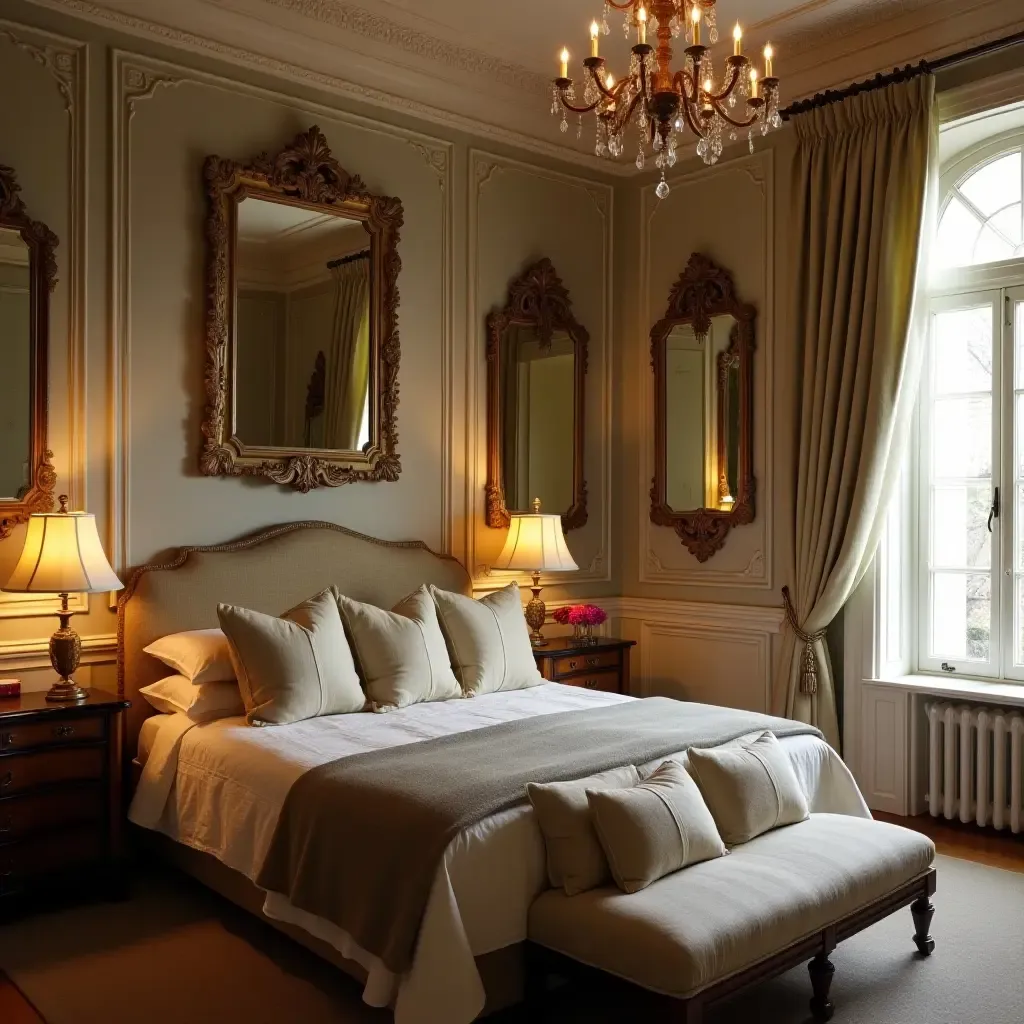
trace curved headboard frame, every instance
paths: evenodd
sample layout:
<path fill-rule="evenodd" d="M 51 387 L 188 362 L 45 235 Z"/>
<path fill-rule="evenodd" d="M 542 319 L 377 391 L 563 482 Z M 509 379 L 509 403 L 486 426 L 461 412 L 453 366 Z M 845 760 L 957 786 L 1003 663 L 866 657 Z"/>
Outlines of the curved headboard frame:
<path fill-rule="evenodd" d="M 131 573 L 118 599 L 118 695 L 133 700 L 127 718 L 128 750 L 134 755 L 140 725 L 154 711 L 138 693 L 140 688 L 169 674 L 171 670 L 142 650 L 160 636 L 185 630 L 218 627 L 217 604 L 223 601 L 278 615 L 332 584 L 354 599 L 389 608 L 424 583 L 471 595 L 470 575 L 454 557 L 437 553 L 420 541 L 386 541 L 324 521 L 301 521 L 270 527 L 228 542 L 209 546 L 185 546 L 172 550 L 166 561 L 143 565 Z"/>

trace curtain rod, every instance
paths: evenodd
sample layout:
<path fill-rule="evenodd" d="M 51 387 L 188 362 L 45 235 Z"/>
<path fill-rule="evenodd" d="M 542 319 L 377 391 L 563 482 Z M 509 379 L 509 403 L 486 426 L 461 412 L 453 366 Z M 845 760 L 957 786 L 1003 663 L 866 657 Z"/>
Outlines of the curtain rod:
<path fill-rule="evenodd" d="M 334 260 L 328 261 L 326 265 L 329 270 L 355 261 L 361 259 L 368 259 L 370 255 L 370 250 L 366 249 Z"/>
<path fill-rule="evenodd" d="M 1022 31 L 948 55 L 933 61 L 922 60 L 916 65 L 907 65 L 885 74 L 880 73 L 865 81 L 857 82 L 838 90 L 827 90 L 807 99 L 794 102 L 779 113 L 786 121 L 794 115 L 808 112 L 865 92 L 873 91 L 895 83 L 908 81 L 922 74 L 932 73 L 1024 42 L 1024 31 Z"/>

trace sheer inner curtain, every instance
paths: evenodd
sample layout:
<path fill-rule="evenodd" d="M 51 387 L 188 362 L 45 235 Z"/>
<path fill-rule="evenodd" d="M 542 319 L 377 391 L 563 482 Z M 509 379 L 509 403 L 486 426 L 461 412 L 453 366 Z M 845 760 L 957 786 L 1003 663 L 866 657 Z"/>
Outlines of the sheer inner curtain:
<path fill-rule="evenodd" d="M 794 563 L 789 574 L 790 624 L 783 637 L 773 700 L 775 713 L 814 723 L 838 749 L 839 735 L 834 681 L 824 632 L 860 581 L 873 558 L 909 432 L 925 342 L 922 302 L 937 188 L 938 128 L 933 75 L 926 73 L 794 117 L 797 142 L 795 189 L 795 287 L 792 307 L 797 379 L 794 432 L 796 456 L 783 483 L 795 499 Z"/>
<path fill-rule="evenodd" d="M 359 447 L 359 436 L 368 389 L 370 354 L 369 322 L 370 284 L 370 260 L 368 256 L 334 266 L 330 269 L 336 290 L 334 318 L 327 360 L 327 383 L 325 399 L 325 446 L 332 449 L 356 451 Z"/>

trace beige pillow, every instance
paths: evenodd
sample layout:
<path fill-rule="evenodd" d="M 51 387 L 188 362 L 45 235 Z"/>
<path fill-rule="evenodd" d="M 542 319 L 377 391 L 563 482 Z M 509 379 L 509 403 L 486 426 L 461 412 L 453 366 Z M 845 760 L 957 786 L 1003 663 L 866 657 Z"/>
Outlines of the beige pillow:
<path fill-rule="evenodd" d="M 195 685 L 183 675 L 172 675 L 140 689 L 140 693 L 148 703 L 158 711 L 170 714 L 180 711 L 196 722 L 210 721 L 218 718 L 244 715 L 245 709 L 236 680 Z"/>
<path fill-rule="evenodd" d="M 464 692 L 471 695 L 536 686 L 545 681 L 537 669 L 523 611 L 518 584 L 512 584 L 479 600 L 430 587 L 451 656 L 451 661 Z"/>
<path fill-rule="evenodd" d="M 618 887 L 627 893 L 638 892 L 660 878 L 693 864 L 719 857 L 727 853 L 712 816 L 696 784 L 681 765 L 673 761 L 665 761 L 644 781 L 629 789 L 586 791 L 596 831 Z"/>
<path fill-rule="evenodd" d="M 163 637 L 145 647 L 144 651 L 161 661 L 196 685 L 215 682 L 232 681 L 236 678 L 228 641 L 221 629 L 212 628 L 180 632 Z"/>
<path fill-rule="evenodd" d="M 527 785 L 527 791 L 545 841 L 548 874 L 551 887 L 563 887 L 567 896 L 572 896 L 606 884 L 611 878 L 608 863 L 594 829 L 586 790 L 622 789 L 635 786 L 640 779 L 635 766 L 626 766 L 574 781 Z"/>
<path fill-rule="evenodd" d="M 238 674 L 238 683 L 251 725 L 280 725 L 320 716 L 362 711 L 366 704 L 334 594 L 328 589 L 279 617 L 225 604 L 218 605 L 218 615 L 223 629 L 230 642 Z"/>
<path fill-rule="evenodd" d="M 463 696 L 453 672 L 433 601 L 424 585 L 389 611 L 353 600 L 334 591 L 360 667 L 367 696 L 377 710 L 403 707 L 417 702 L 446 700 Z"/>
<path fill-rule="evenodd" d="M 739 745 L 710 749 L 689 749 L 688 754 L 690 772 L 697 783 L 726 843 L 732 845 L 744 843 L 776 827 L 803 821 L 809 816 L 807 801 L 785 749 L 771 732 L 764 732 L 755 739 Z"/>

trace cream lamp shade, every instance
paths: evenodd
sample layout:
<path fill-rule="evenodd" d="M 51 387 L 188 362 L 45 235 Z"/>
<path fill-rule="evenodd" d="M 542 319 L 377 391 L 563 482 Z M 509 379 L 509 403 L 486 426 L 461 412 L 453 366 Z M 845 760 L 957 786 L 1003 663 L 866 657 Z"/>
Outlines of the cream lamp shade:
<path fill-rule="evenodd" d="M 561 516 L 557 514 L 544 514 L 534 510 L 533 512 L 511 512 L 509 530 L 505 544 L 492 568 L 500 570 L 549 571 L 574 571 L 578 569 L 567 546 L 562 528 Z M 539 502 L 533 503 L 539 507 Z"/>
<path fill-rule="evenodd" d="M 80 512 L 32 514 L 28 522 L 24 546 L 19 560 L 3 590 L 14 592 L 79 593 L 107 592 L 122 589 L 122 584 L 108 563 L 99 539 L 94 515 Z"/>

